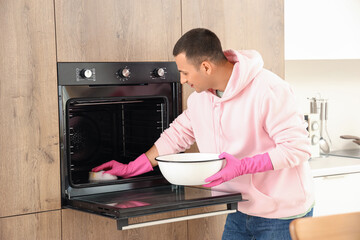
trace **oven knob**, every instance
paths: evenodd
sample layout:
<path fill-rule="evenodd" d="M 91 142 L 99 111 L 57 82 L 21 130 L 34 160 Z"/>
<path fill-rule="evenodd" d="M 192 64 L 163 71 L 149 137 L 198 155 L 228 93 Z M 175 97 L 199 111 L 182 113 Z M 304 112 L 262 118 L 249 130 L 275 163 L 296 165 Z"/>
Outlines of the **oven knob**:
<path fill-rule="evenodd" d="M 118 75 L 121 77 L 125 77 L 126 78 L 130 77 L 131 72 L 130 71 L 128 68 L 123 68 L 125 69 L 122 69 L 118 71 Z"/>
<path fill-rule="evenodd" d="M 91 78 L 93 74 L 93 72 L 89 69 L 82 69 L 80 73 L 80 76 L 83 78 Z"/>
<path fill-rule="evenodd" d="M 165 74 L 165 70 L 162 68 L 156 68 L 153 72 L 156 77 L 163 77 Z"/>

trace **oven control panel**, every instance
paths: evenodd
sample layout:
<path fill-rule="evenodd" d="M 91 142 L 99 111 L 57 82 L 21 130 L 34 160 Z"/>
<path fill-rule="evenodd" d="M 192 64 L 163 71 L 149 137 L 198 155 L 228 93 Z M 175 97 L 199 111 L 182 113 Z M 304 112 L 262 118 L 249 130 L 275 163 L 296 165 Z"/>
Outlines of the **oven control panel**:
<path fill-rule="evenodd" d="M 165 76 L 165 70 L 167 69 L 161 68 L 158 68 L 154 69 L 153 73 L 154 77 L 159 77 L 161 78 Z"/>
<path fill-rule="evenodd" d="M 68 62 L 58 62 L 58 81 L 59 85 L 126 85 L 147 84 L 165 82 L 180 82 L 180 76 L 175 62 L 114 62 L 88 63 L 80 62 L 82 63 Z"/>
<path fill-rule="evenodd" d="M 96 73 L 95 68 L 87 68 L 79 69 L 81 68 L 76 68 L 75 73 L 76 71 L 76 81 L 79 82 L 83 81 L 90 82 L 95 82 L 96 80 Z"/>
<path fill-rule="evenodd" d="M 124 78 L 129 78 L 131 73 L 129 68 L 125 67 L 126 68 L 121 69 L 117 72 L 118 76 Z"/>

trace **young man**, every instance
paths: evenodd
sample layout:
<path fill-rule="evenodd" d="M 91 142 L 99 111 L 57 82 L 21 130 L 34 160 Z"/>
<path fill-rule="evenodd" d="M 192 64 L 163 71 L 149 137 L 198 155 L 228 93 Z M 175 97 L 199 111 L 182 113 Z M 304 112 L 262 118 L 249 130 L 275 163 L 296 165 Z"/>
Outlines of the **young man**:
<path fill-rule="evenodd" d="M 173 52 L 180 75 L 182 84 L 188 83 L 196 91 L 189 96 L 187 109 L 173 121 L 169 128 L 165 130 L 150 150 L 127 165 L 111 161 L 92 170 L 110 169 L 108 173 L 124 177 L 135 176 L 151 170 L 157 164 L 155 156 L 180 152 L 188 148 L 196 141 L 200 152 L 219 152 L 226 160 L 226 164 L 220 172 L 208 178 L 206 186 L 233 192 L 241 192 L 244 198 L 250 201 L 238 203 L 238 212 L 228 215 L 222 239 L 290 239 L 289 224 L 292 219 L 305 216 L 311 216 L 314 200 L 312 185 L 312 178 L 308 161 L 310 155 L 306 127 L 303 117 L 297 110 L 293 93 L 288 84 L 275 74 L 263 68 L 263 60 L 257 51 L 240 51 L 228 50 L 223 52 L 220 41 L 214 33 L 206 29 L 192 29 L 182 36 L 175 45 Z"/>

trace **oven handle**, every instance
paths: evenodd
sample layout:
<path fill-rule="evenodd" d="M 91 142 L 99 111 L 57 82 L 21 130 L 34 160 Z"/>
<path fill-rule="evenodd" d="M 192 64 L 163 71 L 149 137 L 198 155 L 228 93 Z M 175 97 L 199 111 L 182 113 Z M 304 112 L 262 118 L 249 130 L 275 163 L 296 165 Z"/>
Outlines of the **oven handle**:
<path fill-rule="evenodd" d="M 227 214 L 236 212 L 236 209 L 232 209 L 230 210 L 225 210 L 212 212 L 208 213 L 196 214 L 189 216 L 176 217 L 172 218 L 158 220 L 140 223 L 128 225 L 127 222 L 128 219 L 117 220 L 117 229 L 120 230 L 127 230 L 132 229 L 157 225 L 161 224 L 178 222 L 180 221 L 196 219 L 214 216 Z"/>

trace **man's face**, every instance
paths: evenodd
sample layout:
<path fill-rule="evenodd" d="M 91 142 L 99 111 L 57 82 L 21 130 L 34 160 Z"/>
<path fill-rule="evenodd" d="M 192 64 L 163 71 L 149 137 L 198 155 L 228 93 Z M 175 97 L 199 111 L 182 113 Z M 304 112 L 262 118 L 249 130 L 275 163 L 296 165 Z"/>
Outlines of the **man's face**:
<path fill-rule="evenodd" d="M 206 73 L 205 69 L 202 69 L 202 65 L 197 67 L 188 61 L 184 53 L 181 53 L 175 57 L 175 62 L 176 60 L 177 67 L 180 73 L 180 80 L 182 85 L 186 83 L 191 86 L 190 87 L 194 88 L 197 93 L 210 89 L 210 82 Z"/>

